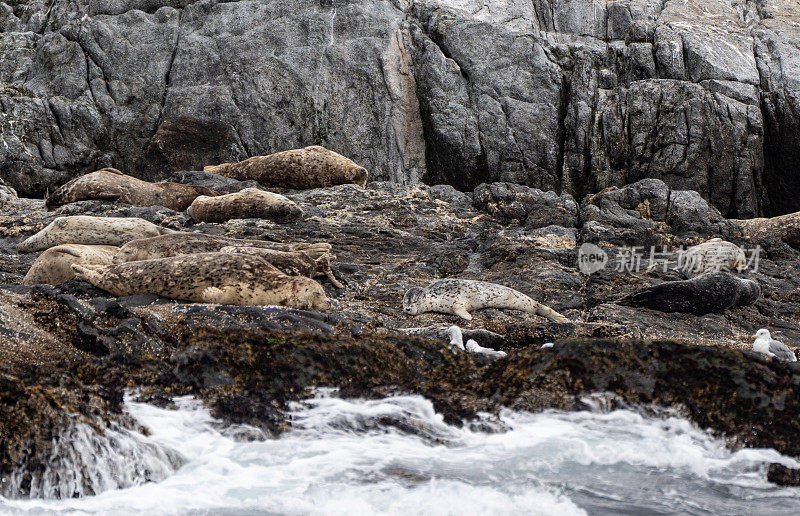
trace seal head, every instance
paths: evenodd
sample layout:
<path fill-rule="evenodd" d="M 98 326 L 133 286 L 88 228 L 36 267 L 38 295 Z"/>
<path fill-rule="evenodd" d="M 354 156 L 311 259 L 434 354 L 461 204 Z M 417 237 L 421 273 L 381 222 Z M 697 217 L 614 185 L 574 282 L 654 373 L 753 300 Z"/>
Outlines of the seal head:
<path fill-rule="evenodd" d="M 420 311 L 420 306 L 425 294 L 424 288 L 416 287 L 412 287 L 405 293 L 403 300 L 403 311 L 410 315 L 417 315 Z"/>

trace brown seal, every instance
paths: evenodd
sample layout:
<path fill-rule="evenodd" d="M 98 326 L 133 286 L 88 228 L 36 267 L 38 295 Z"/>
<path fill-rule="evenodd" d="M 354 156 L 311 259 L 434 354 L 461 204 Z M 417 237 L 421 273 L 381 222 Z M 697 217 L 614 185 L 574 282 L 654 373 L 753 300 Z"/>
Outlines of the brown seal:
<path fill-rule="evenodd" d="M 752 241 L 757 242 L 765 239 L 776 238 L 781 240 L 793 248 L 800 250 L 800 212 L 797 212 L 768 218 L 759 218 L 739 220 L 732 220 L 742 227 L 744 235 L 750 237 Z"/>
<path fill-rule="evenodd" d="M 301 218 L 303 214 L 302 209 L 294 202 L 282 195 L 253 188 L 248 188 L 234 193 L 212 197 L 206 196 L 198 196 L 188 208 L 188 214 L 197 221 L 206 222 L 224 222 L 231 219 L 252 218 L 268 219 L 282 222 L 294 220 Z"/>
<path fill-rule="evenodd" d="M 22 281 L 22 285 L 46 284 L 57 285 L 74 278 L 75 274 L 71 267 L 72 264 L 89 265 L 111 265 L 114 255 L 118 252 L 119 248 L 115 246 L 99 245 L 64 244 L 47 249 L 36 259 Z"/>
<path fill-rule="evenodd" d="M 129 176 L 113 168 L 105 168 L 76 178 L 61 186 L 48 197 L 45 204 L 51 210 L 61 205 L 84 200 L 100 200 L 116 202 L 137 206 L 160 206 L 179 211 L 185 210 L 199 196 L 218 196 L 218 192 L 204 187 L 170 182 L 152 183 Z"/>
<path fill-rule="evenodd" d="M 252 254 L 261 257 L 285 273 L 291 275 L 298 275 L 312 277 L 325 275 L 336 288 L 344 288 L 343 284 L 338 281 L 333 274 L 330 265 L 331 260 L 336 258 L 329 253 L 325 253 L 315 259 L 303 251 L 294 251 L 290 252 L 254 247 L 229 246 L 222 248 L 220 252 Z"/>
<path fill-rule="evenodd" d="M 325 309 L 330 307 L 330 303 L 321 285 L 314 280 L 300 276 L 291 277 L 281 272 L 264 259 L 250 254 L 224 253 L 201 253 L 160 259 L 131 262 L 106 266 L 72 265 L 77 279 L 89 282 L 115 296 L 124 296 L 140 294 L 153 294 L 173 299 L 197 302 L 245 306 L 276 305 L 307 309 Z"/>
<path fill-rule="evenodd" d="M 351 183 L 365 187 L 368 177 L 367 170 L 344 156 L 320 146 L 310 146 L 305 148 L 284 151 L 265 156 L 255 156 L 237 163 L 226 163 L 214 166 L 206 166 L 203 171 L 218 174 L 241 181 L 254 180 L 267 187 L 279 187 L 300 190 L 319 188 Z"/>
<path fill-rule="evenodd" d="M 297 251 L 303 251 L 315 260 L 332 250 L 332 246 L 328 243 L 285 243 L 240 239 L 196 233 L 182 232 L 176 232 L 169 234 L 132 240 L 122 246 L 114 259 L 114 263 L 122 263 L 134 261 L 172 257 L 180 255 L 219 251 L 223 248 L 232 246 L 243 247 L 256 247 L 288 252 Z"/>

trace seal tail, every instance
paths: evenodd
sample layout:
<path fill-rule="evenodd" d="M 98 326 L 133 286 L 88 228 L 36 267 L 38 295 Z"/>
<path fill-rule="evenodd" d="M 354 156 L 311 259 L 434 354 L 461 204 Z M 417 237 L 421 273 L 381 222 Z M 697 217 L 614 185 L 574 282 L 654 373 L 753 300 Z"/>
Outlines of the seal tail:
<path fill-rule="evenodd" d="M 97 286 L 102 283 L 102 278 L 100 273 L 98 270 L 91 268 L 87 266 L 76 264 L 72 264 L 71 267 L 74 272 L 77 280 L 85 281 Z"/>
<path fill-rule="evenodd" d="M 522 310 L 532 313 L 540 315 L 554 322 L 563 323 L 570 322 L 570 320 L 563 315 L 549 307 L 532 299 L 528 296 L 517 291 L 513 291 L 514 297 L 525 306 Z"/>
<path fill-rule="evenodd" d="M 560 323 L 566 323 L 571 321 L 568 318 L 558 312 L 547 306 L 532 300 L 534 306 L 534 310 L 533 312 L 546 318 L 552 321 Z"/>
<path fill-rule="evenodd" d="M 204 166 L 203 171 L 207 173 L 218 174 L 224 176 L 228 168 L 229 163 L 222 163 L 224 164 Z"/>

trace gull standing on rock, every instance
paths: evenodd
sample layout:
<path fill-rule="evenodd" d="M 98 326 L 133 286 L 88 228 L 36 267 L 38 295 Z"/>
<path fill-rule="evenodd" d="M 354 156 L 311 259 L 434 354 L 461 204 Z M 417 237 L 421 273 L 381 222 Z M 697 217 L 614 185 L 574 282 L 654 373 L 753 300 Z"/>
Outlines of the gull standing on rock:
<path fill-rule="evenodd" d="M 782 343 L 771 338 L 770 332 L 766 329 L 759 329 L 755 335 L 755 340 L 753 344 L 753 350 L 760 353 L 776 358 L 780 360 L 795 362 L 797 359 L 794 353 L 786 346 Z"/>

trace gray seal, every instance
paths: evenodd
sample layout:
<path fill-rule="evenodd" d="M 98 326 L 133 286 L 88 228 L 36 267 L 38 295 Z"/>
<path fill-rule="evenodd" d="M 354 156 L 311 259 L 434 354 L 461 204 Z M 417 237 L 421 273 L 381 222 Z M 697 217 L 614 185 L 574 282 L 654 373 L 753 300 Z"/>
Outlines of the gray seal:
<path fill-rule="evenodd" d="M 755 303 L 761 295 L 761 289 L 756 281 L 737 277 L 727 272 L 715 272 L 704 274 L 688 280 L 666 282 L 645 288 L 622 298 L 617 302 L 625 305 L 648 308 L 664 312 L 681 312 L 699 315 L 722 312 L 734 306 L 746 306 Z"/>
<path fill-rule="evenodd" d="M 403 309 L 407 314 L 416 315 L 427 312 L 437 312 L 456 315 L 467 320 L 471 320 L 470 311 L 485 308 L 491 308 L 519 310 L 540 315 L 556 322 L 570 322 L 565 316 L 519 292 L 506 286 L 481 281 L 458 279 L 438 280 L 425 288 L 414 287 L 408 290 L 403 299 Z"/>

